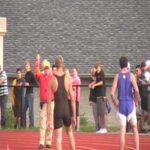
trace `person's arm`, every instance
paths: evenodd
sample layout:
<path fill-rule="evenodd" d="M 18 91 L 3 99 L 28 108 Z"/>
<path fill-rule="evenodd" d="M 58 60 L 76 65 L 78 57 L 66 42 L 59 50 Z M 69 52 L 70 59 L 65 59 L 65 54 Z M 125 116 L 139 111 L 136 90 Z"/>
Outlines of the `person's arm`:
<path fill-rule="evenodd" d="M 97 86 L 101 86 L 105 83 L 103 82 L 104 80 L 104 73 L 102 71 L 101 76 L 101 77 L 99 81 L 100 82 L 95 83 L 92 87 L 93 89 Z"/>
<path fill-rule="evenodd" d="M 35 64 L 34 65 L 34 73 L 35 77 L 39 80 L 41 74 L 40 67 L 40 61 L 36 60 Z"/>
<path fill-rule="evenodd" d="M 6 79 L 7 81 L 7 76 L 5 71 L 2 71 L 0 81 L 0 85 L 2 85 L 2 84 Z"/>
<path fill-rule="evenodd" d="M 96 83 L 92 86 L 93 88 L 97 86 L 102 86 L 103 85 L 103 81 L 100 81 Z"/>
<path fill-rule="evenodd" d="M 72 116 L 73 114 L 72 119 L 72 124 L 74 128 L 76 125 L 76 107 L 75 98 L 73 92 L 72 83 L 70 78 L 67 78 L 68 82 L 69 89 L 68 90 L 71 100 L 72 114 L 73 112 Z"/>
<path fill-rule="evenodd" d="M 139 100 L 140 98 L 138 86 L 134 75 L 131 73 L 131 80 L 133 87 L 134 91 L 135 105 L 138 106 Z"/>
<path fill-rule="evenodd" d="M 36 57 L 34 67 L 34 73 L 35 77 L 39 80 L 41 73 L 40 69 L 40 65 L 41 59 L 40 54 L 37 54 Z"/>
<path fill-rule="evenodd" d="M 115 94 L 118 82 L 118 74 L 116 74 L 114 78 L 114 79 L 111 90 L 111 98 L 114 105 L 117 110 L 118 108 L 118 104 L 116 100 Z"/>
<path fill-rule="evenodd" d="M 14 101 L 15 97 L 14 92 L 14 87 L 12 87 L 10 91 L 10 93 L 11 97 L 10 95 L 12 106 L 14 106 Z M 16 80 L 15 78 L 12 82 L 12 86 L 15 86 L 16 84 Z"/>
<path fill-rule="evenodd" d="M 4 82 L 2 81 L 4 80 L 0 79 L 0 85 Z"/>
<path fill-rule="evenodd" d="M 53 100 L 54 98 L 54 93 L 56 92 L 58 85 L 57 80 L 55 76 L 53 76 L 51 81 L 50 81 L 48 85 L 49 95 L 49 101 Z"/>
<path fill-rule="evenodd" d="M 91 87 L 97 82 L 95 80 L 90 83 L 89 84 L 89 88 L 93 88 Z"/>

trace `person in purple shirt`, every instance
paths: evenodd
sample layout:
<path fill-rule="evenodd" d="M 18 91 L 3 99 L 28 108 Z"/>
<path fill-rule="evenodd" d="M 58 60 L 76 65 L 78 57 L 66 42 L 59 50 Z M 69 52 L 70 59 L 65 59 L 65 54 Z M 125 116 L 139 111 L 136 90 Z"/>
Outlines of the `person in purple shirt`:
<path fill-rule="evenodd" d="M 124 150 L 125 146 L 125 139 L 126 125 L 126 121 L 130 122 L 133 131 L 134 137 L 134 139 L 136 150 L 139 150 L 139 136 L 137 126 L 136 110 L 135 107 L 137 107 L 139 102 L 139 92 L 135 77 L 130 71 L 128 68 L 128 59 L 125 57 L 121 57 L 120 59 L 120 63 L 121 71 L 117 74 L 115 76 L 111 90 L 111 95 L 112 101 L 117 111 L 118 117 L 119 117 L 120 127 L 120 150 Z M 117 88 L 118 90 L 118 104 L 116 101 L 115 94 Z"/>

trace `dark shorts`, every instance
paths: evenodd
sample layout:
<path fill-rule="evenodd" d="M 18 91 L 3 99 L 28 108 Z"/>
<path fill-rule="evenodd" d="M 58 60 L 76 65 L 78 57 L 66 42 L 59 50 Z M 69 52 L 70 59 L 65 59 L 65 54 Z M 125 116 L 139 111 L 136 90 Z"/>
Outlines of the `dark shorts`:
<path fill-rule="evenodd" d="M 21 100 L 15 99 L 14 110 L 14 116 L 17 117 L 21 117 L 22 111 L 22 104 Z"/>
<path fill-rule="evenodd" d="M 97 111 L 98 115 L 103 115 L 107 114 L 107 106 L 106 108 L 107 104 L 107 100 L 105 100 L 102 98 L 97 98 Z"/>
<path fill-rule="evenodd" d="M 149 109 L 150 111 L 150 94 L 148 93 L 147 95 L 143 96 L 141 96 L 141 106 L 142 110 L 148 111 Z"/>
<path fill-rule="evenodd" d="M 55 109 L 54 107 L 54 129 L 57 129 L 63 127 L 64 124 L 65 127 L 69 127 L 71 124 L 71 115 L 69 107 L 69 104 L 68 106 L 66 109 L 65 108 L 63 112 L 62 109 Z"/>

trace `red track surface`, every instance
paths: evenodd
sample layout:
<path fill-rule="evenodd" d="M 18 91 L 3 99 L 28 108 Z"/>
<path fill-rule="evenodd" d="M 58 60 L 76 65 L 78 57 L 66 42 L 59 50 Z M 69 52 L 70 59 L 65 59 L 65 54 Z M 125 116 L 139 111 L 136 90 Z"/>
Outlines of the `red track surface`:
<path fill-rule="evenodd" d="M 39 136 L 38 132 L 17 131 L 16 131 L 0 131 L 0 150 L 38 150 L 37 145 L 38 147 L 38 142 Z M 105 134 L 87 133 L 75 133 L 76 147 L 77 150 L 118 150 L 119 148 L 119 134 Z M 150 135 L 140 135 L 140 150 L 150 150 Z M 126 150 L 134 150 L 133 137 L 130 133 L 126 137 Z M 63 137 L 63 150 L 69 150 L 69 145 L 68 140 L 66 134 L 64 134 Z M 52 148 L 51 150 L 55 150 L 55 136 L 53 139 Z"/>

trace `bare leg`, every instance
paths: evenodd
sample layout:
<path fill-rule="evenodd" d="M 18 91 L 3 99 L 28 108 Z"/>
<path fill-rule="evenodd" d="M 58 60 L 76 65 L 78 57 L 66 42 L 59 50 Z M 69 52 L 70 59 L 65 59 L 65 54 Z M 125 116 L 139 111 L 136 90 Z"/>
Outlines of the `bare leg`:
<path fill-rule="evenodd" d="M 56 150 L 62 150 L 62 128 L 57 129 L 55 130 L 56 140 Z"/>
<path fill-rule="evenodd" d="M 137 150 L 139 150 L 139 136 L 138 132 L 137 125 L 133 125 L 132 128 L 133 129 L 134 141 L 136 149 Z"/>
<path fill-rule="evenodd" d="M 125 136 L 126 130 L 126 126 L 120 126 L 120 150 L 124 150 L 125 146 Z"/>
<path fill-rule="evenodd" d="M 73 133 L 72 125 L 68 127 L 67 126 L 66 130 L 69 140 L 71 150 L 75 150 L 75 141 Z"/>
<path fill-rule="evenodd" d="M 81 117 L 77 116 L 77 131 L 81 130 L 80 129 L 80 118 Z"/>

